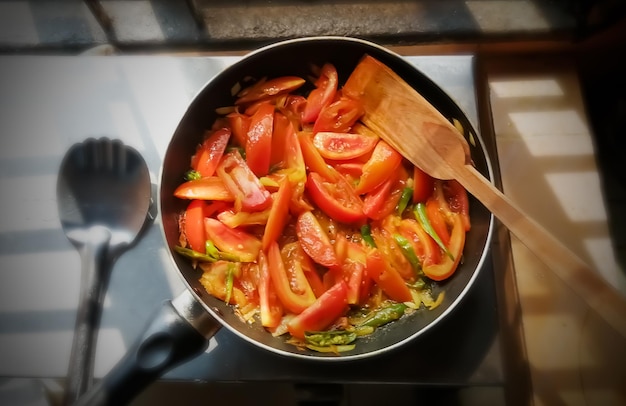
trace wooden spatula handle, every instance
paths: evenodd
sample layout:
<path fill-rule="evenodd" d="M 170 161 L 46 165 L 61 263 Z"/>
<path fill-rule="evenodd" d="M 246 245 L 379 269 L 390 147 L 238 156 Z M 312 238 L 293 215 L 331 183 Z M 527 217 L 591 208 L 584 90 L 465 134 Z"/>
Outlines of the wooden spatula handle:
<path fill-rule="evenodd" d="M 592 269 L 574 253 L 521 210 L 471 165 L 464 165 L 465 170 L 460 170 L 457 179 L 466 189 L 486 206 L 508 229 L 576 293 L 610 325 L 626 338 L 626 300 L 614 287 L 609 284 L 596 271 Z"/>

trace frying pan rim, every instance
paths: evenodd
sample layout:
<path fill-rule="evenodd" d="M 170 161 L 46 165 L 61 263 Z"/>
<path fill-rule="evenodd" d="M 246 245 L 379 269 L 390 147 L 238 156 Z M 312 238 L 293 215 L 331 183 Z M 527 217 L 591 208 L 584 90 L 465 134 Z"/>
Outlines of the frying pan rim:
<path fill-rule="evenodd" d="M 421 329 L 407 336 L 395 343 L 367 352 L 356 354 L 343 354 L 333 357 L 318 355 L 314 351 L 299 353 L 286 351 L 266 344 L 256 340 L 241 332 L 222 317 L 219 309 L 215 309 L 205 302 L 191 285 L 174 259 L 174 254 L 169 246 L 163 220 L 162 201 L 162 188 L 165 163 L 164 158 L 160 166 L 158 178 L 157 204 L 160 234 L 168 252 L 168 257 L 185 286 L 185 290 L 191 294 L 197 303 L 207 312 L 222 326 L 246 342 L 271 353 L 286 357 L 318 362 L 344 362 L 379 356 L 380 354 L 395 350 L 420 336 L 433 328 L 449 315 L 462 301 L 473 285 L 482 270 L 490 252 L 494 226 L 494 217 L 491 212 L 488 216 L 488 224 L 484 246 L 472 275 L 458 295 L 440 315 Z M 244 63 L 256 55 L 277 47 L 304 42 L 329 41 L 344 41 L 354 43 L 360 43 L 366 47 L 374 48 L 404 62 L 428 81 L 459 109 L 469 125 L 473 135 L 477 140 L 485 159 L 485 163 L 489 179 L 494 178 L 492 162 L 482 137 L 475 129 L 463 108 L 443 89 L 418 68 L 407 61 L 405 57 L 383 46 L 365 39 L 345 36 L 311 36 L 277 41 L 248 52 L 233 63 L 211 77 L 206 81 L 192 97 L 185 110 L 181 116 L 164 153 L 165 158 L 173 138 L 178 132 L 191 107 L 208 86 L 229 70 L 234 69 L 240 64 Z"/>

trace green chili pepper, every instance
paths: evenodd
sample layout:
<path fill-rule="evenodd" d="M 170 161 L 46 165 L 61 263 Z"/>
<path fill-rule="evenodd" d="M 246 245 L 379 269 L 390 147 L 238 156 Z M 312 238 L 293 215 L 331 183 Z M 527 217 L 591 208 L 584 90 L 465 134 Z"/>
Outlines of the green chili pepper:
<path fill-rule="evenodd" d="M 235 273 L 235 264 L 231 262 L 231 263 L 228 264 L 226 277 L 226 281 L 225 285 L 226 293 L 225 302 L 229 304 L 232 293 Z"/>
<path fill-rule="evenodd" d="M 409 202 L 412 198 L 413 194 L 413 188 L 409 187 L 405 187 L 402 192 L 401 196 L 398 203 L 396 207 L 397 213 L 400 217 L 401 216 L 408 206 Z"/>
<path fill-rule="evenodd" d="M 328 352 L 337 353 L 344 352 L 353 350 L 355 348 L 355 344 L 343 345 L 316 346 L 311 344 L 306 344 L 306 347 L 314 351 L 325 353 L 330 353 Z"/>
<path fill-rule="evenodd" d="M 356 337 L 356 333 L 343 330 L 335 330 L 331 331 L 305 332 L 305 343 L 316 346 L 323 347 L 334 345 L 346 345 L 350 344 L 355 341 Z"/>
<path fill-rule="evenodd" d="M 372 237 L 371 233 L 370 224 L 366 224 L 361 227 L 361 231 L 362 239 L 370 246 L 376 248 L 376 244 Z"/>
<path fill-rule="evenodd" d="M 202 179 L 200 178 L 202 177 L 200 173 L 194 170 L 190 170 L 185 173 L 184 178 L 187 181 Z"/>
<path fill-rule="evenodd" d="M 415 252 L 412 245 L 410 243 L 406 238 L 398 234 L 394 234 L 393 237 L 397 244 L 400 248 L 402 253 L 409 262 L 413 268 L 415 272 L 419 275 L 419 271 L 421 270 L 421 265 L 420 261 Z"/>
<path fill-rule="evenodd" d="M 186 248 L 179 246 L 175 246 L 174 249 L 176 252 L 188 258 L 202 262 L 215 262 L 219 260 L 222 260 L 234 262 L 241 262 L 239 257 L 235 255 L 218 251 L 216 248 L 216 253 L 207 254 L 203 254 L 188 248 Z"/>
<path fill-rule="evenodd" d="M 414 210 L 415 215 L 418 221 L 427 234 L 431 236 L 433 239 L 444 252 L 448 257 L 454 261 L 454 257 L 442 241 L 430 223 L 426 213 L 426 206 L 422 203 L 418 203 Z"/>
<path fill-rule="evenodd" d="M 373 327 L 375 328 L 383 325 L 395 320 L 399 319 L 404 313 L 407 307 L 404 303 L 395 303 L 376 311 L 365 319 L 358 327 L 367 326 Z"/>
<path fill-rule="evenodd" d="M 184 256 L 201 262 L 216 262 L 217 258 L 211 255 L 205 254 L 200 253 L 191 249 L 179 246 L 175 246 L 174 249 L 175 251 Z"/>

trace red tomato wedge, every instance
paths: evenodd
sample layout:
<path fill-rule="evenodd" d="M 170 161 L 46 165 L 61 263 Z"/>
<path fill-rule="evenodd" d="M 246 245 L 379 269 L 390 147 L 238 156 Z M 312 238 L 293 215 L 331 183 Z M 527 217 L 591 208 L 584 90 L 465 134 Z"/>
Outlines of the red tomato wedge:
<path fill-rule="evenodd" d="M 264 98 L 274 96 L 282 93 L 286 93 L 297 89 L 305 83 L 305 80 L 299 77 L 293 76 L 285 76 L 267 80 L 261 80 L 254 84 L 242 90 L 237 94 L 238 98 L 235 103 L 236 105 L 257 101 Z"/>
<path fill-rule="evenodd" d="M 266 103 L 261 105 L 251 118 L 250 125 L 247 134 L 247 140 L 245 146 L 247 164 L 254 174 L 258 176 L 263 176 L 267 174 L 270 166 L 274 112 L 274 106 Z"/>
<path fill-rule="evenodd" d="M 289 333 L 294 337 L 304 340 L 304 333 L 307 331 L 319 331 L 325 329 L 346 312 L 348 308 L 347 299 L 347 284 L 343 281 L 339 281 L 318 298 L 314 303 L 297 316 L 290 320 L 287 325 Z"/>
<path fill-rule="evenodd" d="M 378 142 L 378 138 L 370 137 L 365 135 L 353 133 L 331 132 L 324 131 L 315 133 L 313 139 L 313 143 L 323 158 L 334 160 L 350 160 L 364 155 L 372 151 Z"/>
<path fill-rule="evenodd" d="M 369 218 L 375 220 L 379 220 L 392 212 L 395 207 L 395 203 L 393 207 L 386 205 L 386 203 L 390 200 L 392 188 L 396 180 L 395 177 L 390 177 L 376 188 L 367 194 L 365 196 L 363 200 L 363 213 Z M 387 212 L 383 209 L 391 207 L 391 211 Z"/>
<path fill-rule="evenodd" d="M 296 233 L 302 248 L 312 260 L 321 265 L 328 267 L 335 267 L 339 265 L 337 257 L 332 244 L 328 236 L 323 230 L 314 214 L 310 210 L 299 215 L 296 225 Z"/>
<path fill-rule="evenodd" d="M 232 133 L 232 135 L 238 145 L 245 149 L 247 134 L 250 124 L 250 117 L 244 114 L 238 112 L 234 112 L 227 115 L 226 117 L 229 123 Z"/>
<path fill-rule="evenodd" d="M 433 192 L 434 184 L 434 179 L 429 175 L 416 166 L 414 166 L 413 175 L 413 195 L 412 197 L 413 203 L 424 203 Z"/>
<path fill-rule="evenodd" d="M 277 295 L 285 309 L 293 313 L 298 314 L 315 302 L 316 298 L 305 276 L 301 266 L 293 261 L 289 261 L 290 267 L 286 269 L 281 251 L 277 242 L 273 240 L 268 249 L 268 263 L 271 280 Z"/>
<path fill-rule="evenodd" d="M 267 208 L 272 202 L 270 193 L 265 188 L 257 177 L 248 166 L 241 156 L 238 150 L 233 150 L 225 154 L 216 171 L 219 177 L 223 182 L 226 187 L 234 197 L 235 201 L 235 210 L 238 211 L 244 210 L 249 211 L 261 211 Z"/>
<path fill-rule="evenodd" d="M 272 328 L 278 326 L 281 321 L 283 313 L 283 307 L 277 295 L 271 280 L 268 262 L 267 258 L 263 251 L 260 251 L 258 259 L 259 273 L 259 279 L 258 288 L 261 322 L 264 327 Z"/>
<path fill-rule="evenodd" d="M 390 261 L 387 260 L 378 249 L 372 249 L 367 258 L 367 271 L 369 276 L 374 280 L 387 296 L 396 301 L 401 302 L 412 301 L 412 296 L 408 287 L 406 286 L 405 281 L 395 269 L 391 266 Z"/>
<path fill-rule="evenodd" d="M 436 281 L 440 281 L 449 278 L 456 270 L 463 254 L 463 250 L 465 242 L 465 230 L 461 214 L 455 213 L 452 216 L 453 226 L 449 242 L 446 246 L 452 255 L 454 259 L 452 259 L 446 255 L 442 255 L 442 259 L 440 263 L 430 265 L 424 264 L 422 269 L 425 275 L 431 279 Z"/>
<path fill-rule="evenodd" d="M 207 204 L 204 200 L 192 200 L 187 207 L 185 214 L 184 228 L 186 237 L 190 247 L 193 250 L 204 254 L 206 250 L 205 248 L 206 238 L 204 227 L 204 219 L 205 217 L 204 210 Z"/>
<path fill-rule="evenodd" d="M 261 248 L 261 241 L 252 235 L 239 229 L 232 229 L 227 226 L 218 220 L 213 218 L 204 218 L 204 225 L 207 239 L 211 240 L 219 250 L 238 256 L 241 262 L 251 262 L 255 261 Z"/>
<path fill-rule="evenodd" d="M 263 250 L 267 250 L 272 242 L 276 241 L 281 234 L 289 217 L 289 206 L 293 191 L 292 185 L 288 178 L 284 178 L 279 188 L 278 192 L 274 195 L 273 200 L 262 241 Z"/>
<path fill-rule="evenodd" d="M 341 98 L 322 108 L 317 119 L 313 127 L 313 132 L 327 131 L 334 132 L 347 132 L 364 113 L 363 105 L 358 101 L 346 98 Z"/>
<path fill-rule="evenodd" d="M 287 243 L 281 250 L 281 254 L 283 258 L 286 268 L 290 269 L 297 266 L 301 268 L 315 296 L 318 297 L 326 290 L 312 260 L 304 251 L 298 241 Z"/>
<path fill-rule="evenodd" d="M 364 164 L 363 171 L 356 189 L 357 194 L 363 194 L 371 191 L 386 180 L 389 176 L 395 172 L 402 162 L 402 156 L 386 142 L 381 139 L 377 143 L 369 160 Z"/>
<path fill-rule="evenodd" d="M 202 144 L 198 151 L 196 153 L 192 167 L 203 177 L 213 176 L 216 168 L 223 155 L 231 135 L 231 130 L 228 128 L 220 128 L 212 133 Z"/>
<path fill-rule="evenodd" d="M 334 98 L 337 91 L 338 83 L 338 75 L 334 65 L 327 63 L 323 65 L 320 75 L 315 84 L 316 88 L 310 92 L 302 116 L 302 123 L 312 123 L 317 119 L 323 107 L 331 103 Z"/>
<path fill-rule="evenodd" d="M 443 210 L 448 210 L 447 207 L 444 209 L 438 199 L 434 197 L 430 197 L 426 203 L 426 214 L 430 223 L 434 230 L 441 240 L 443 244 L 447 246 L 450 240 L 450 233 L 446 222 L 446 218 L 444 215 Z M 448 203 L 442 202 L 446 205 Z"/>
<path fill-rule="evenodd" d="M 355 193 L 352 187 L 343 177 L 339 176 L 335 182 L 325 180 L 318 174 L 310 171 L 306 185 L 307 190 L 312 199 L 326 215 L 337 221 L 344 223 L 359 223 L 365 220 L 362 201 Z"/>
<path fill-rule="evenodd" d="M 467 192 L 463 186 L 457 180 L 449 180 L 443 183 L 443 192 L 447 199 L 451 211 L 461 214 L 465 231 L 469 231 L 471 227 L 469 212 L 469 202 Z"/>
<path fill-rule="evenodd" d="M 406 238 L 413 247 L 416 254 L 420 260 L 421 266 L 426 266 L 436 264 L 441 261 L 442 252 L 436 242 L 427 234 L 416 220 L 407 218 L 408 219 L 402 219 L 398 227 L 398 230 L 401 235 Z"/>
<path fill-rule="evenodd" d="M 270 166 L 279 164 L 285 161 L 285 150 L 287 139 L 294 131 L 293 123 L 282 113 L 277 111 L 274 115 L 272 139 L 271 143 Z"/>
<path fill-rule="evenodd" d="M 314 144 L 310 132 L 300 132 L 298 136 L 305 164 L 309 171 L 318 173 L 327 180 L 333 181 L 338 178 L 338 173 L 334 168 L 328 165 Z"/>
<path fill-rule="evenodd" d="M 232 202 L 236 199 L 233 194 L 227 189 L 223 181 L 216 176 L 209 177 L 188 181 L 180 185 L 175 189 L 174 194 L 177 197 L 183 199 L 195 199 Z"/>

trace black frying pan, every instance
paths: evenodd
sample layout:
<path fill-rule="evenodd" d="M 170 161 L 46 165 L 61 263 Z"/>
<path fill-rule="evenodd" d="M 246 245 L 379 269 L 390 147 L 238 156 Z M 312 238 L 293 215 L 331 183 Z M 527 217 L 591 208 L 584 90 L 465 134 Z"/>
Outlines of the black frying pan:
<path fill-rule="evenodd" d="M 233 105 L 231 90 L 236 83 L 247 77 L 259 78 L 287 75 L 310 76 L 312 64 L 320 66 L 326 62 L 332 62 L 338 70 L 341 85 L 364 54 L 370 54 L 390 67 L 416 89 L 447 117 L 459 119 L 467 134 L 474 133 L 475 146 L 470 143 L 472 158 L 477 169 L 488 178 L 492 177 L 491 167 L 482 142 L 465 115 L 452 99 L 433 82 L 398 55 L 369 41 L 340 37 L 312 37 L 280 42 L 254 51 L 207 82 L 193 100 L 181 120 L 168 146 L 161 170 L 159 197 L 159 208 L 162 230 L 174 264 L 188 289 L 171 302 L 166 303 L 138 342 L 121 362 L 95 387 L 80 400 L 79 404 L 118 404 L 128 402 L 154 379 L 181 362 L 200 353 L 205 349 L 209 339 L 223 326 L 250 343 L 279 355 L 319 362 L 333 363 L 371 357 L 393 350 L 418 337 L 448 315 L 462 300 L 471 287 L 485 261 L 492 231 L 492 214 L 470 195 L 470 214 L 473 228 L 467 233 L 463 262 L 452 277 L 434 288 L 435 297 L 439 290 L 445 290 L 445 299 L 437 309 L 419 311 L 377 330 L 372 335 L 359 339 L 354 350 L 337 355 L 298 349 L 281 338 L 272 337 L 259 323 L 244 324 L 225 303 L 207 294 L 199 282 L 200 270 L 193 269 L 188 259 L 181 257 L 173 251 L 179 236 L 177 217 L 186 207 L 188 202 L 173 197 L 173 191 L 181 182 L 197 145 L 201 140 L 205 129 L 209 128 L 216 118 L 215 108 Z"/>

